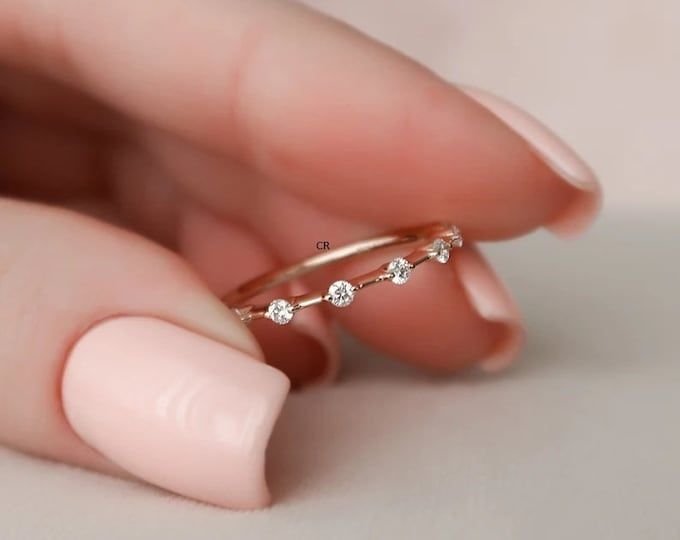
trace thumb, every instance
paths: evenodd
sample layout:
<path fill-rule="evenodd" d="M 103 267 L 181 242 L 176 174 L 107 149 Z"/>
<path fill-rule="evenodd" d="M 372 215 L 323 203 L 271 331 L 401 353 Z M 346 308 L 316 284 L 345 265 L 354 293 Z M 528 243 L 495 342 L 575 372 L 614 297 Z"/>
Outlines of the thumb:
<path fill-rule="evenodd" d="M 174 254 L 136 235 L 64 210 L 0 198 L 0 230 L 4 232 L 0 256 L 0 441 L 33 454 L 115 474 L 130 474 L 171 491 L 221 506 L 251 508 L 267 504 L 269 496 L 264 476 L 264 456 L 268 439 L 289 387 L 288 378 L 262 362 L 262 354 L 251 334 L 221 302 L 210 294 L 184 262 Z"/>

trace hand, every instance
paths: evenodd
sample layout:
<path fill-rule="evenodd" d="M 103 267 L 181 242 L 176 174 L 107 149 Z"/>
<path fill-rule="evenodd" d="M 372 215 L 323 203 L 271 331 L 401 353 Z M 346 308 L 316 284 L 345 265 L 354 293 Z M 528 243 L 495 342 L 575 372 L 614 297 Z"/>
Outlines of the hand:
<path fill-rule="evenodd" d="M 478 363 L 489 371 L 508 365 L 521 347 L 522 331 L 516 307 L 471 242 L 447 265 L 426 265 L 412 286 L 369 291 L 349 309 L 313 313 L 292 326 L 252 325 L 258 339 L 215 296 L 262 271 L 310 254 L 319 239 L 336 245 L 390 228 L 445 219 L 461 226 L 467 240 L 502 240 L 545 226 L 561 235 L 583 231 L 596 213 L 600 193 L 592 173 L 568 148 L 524 112 L 488 94 L 452 86 L 419 65 L 347 27 L 298 5 L 274 1 L 120 0 L 113 2 L 6 0 L 0 5 L 0 168 L 0 232 L 0 441 L 26 452 L 114 474 L 130 474 L 172 491 L 219 505 L 248 508 L 267 504 L 263 452 L 291 380 L 295 386 L 332 378 L 339 359 L 330 317 L 367 343 L 403 360 L 446 372 Z"/>

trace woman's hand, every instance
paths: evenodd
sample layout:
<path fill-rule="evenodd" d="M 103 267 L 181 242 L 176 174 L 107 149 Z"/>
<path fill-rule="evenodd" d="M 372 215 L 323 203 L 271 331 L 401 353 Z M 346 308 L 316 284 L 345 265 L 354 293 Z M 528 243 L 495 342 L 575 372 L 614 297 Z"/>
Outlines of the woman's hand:
<path fill-rule="evenodd" d="M 288 379 L 262 359 L 284 371 L 296 386 L 333 377 L 339 356 L 330 317 L 369 344 L 403 360 L 447 372 L 477 363 L 491 371 L 511 363 L 521 345 L 522 329 L 515 305 L 470 241 L 450 265 L 426 265 L 408 287 L 369 291 L 349 309 L 310 313 L 291 326 L 252 325 L 258 340 L 215 296 L 262 271 L 313 253 L 318 240 L 337 245 L 389 228 L 441 220 L 456 222 L 469 240 L 504 240 L 544 226 L 560 234 L 578 234 L 595 217 L 600 189 L 588 167 L 546 129 L 517 108 L 483 92 L 452 86 L 417 64 L 341 24 L 294 3 L 246 0 L 119 0 L 112 2 L 4 0 L 0 6 L 0 181 L 0 337 L 0 441 L 27 452 L 115 474 L 130 474 L 181 494 L 219 505 L 248 508 L 267 503 L 263 452 L 288 387 Z"/>

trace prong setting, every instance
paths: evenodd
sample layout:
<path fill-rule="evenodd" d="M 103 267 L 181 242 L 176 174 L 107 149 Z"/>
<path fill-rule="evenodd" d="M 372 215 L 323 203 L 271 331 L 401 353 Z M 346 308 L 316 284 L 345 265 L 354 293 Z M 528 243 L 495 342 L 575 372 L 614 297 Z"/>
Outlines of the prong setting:
<path fill-rule="evenodd" d="M 450 257 L 451 244 L 440 238 L 437 238 L 432 244 L 430 249 L 430 253 L 435 260 L 440 263 L 443 264 L 447 263 Z"/>
<path fill-rule="evenodd" d="M 451 238 L 450 243 L 452 247 L 457 248 L 463 248 L 463 238 L 461 233 L 458 227 L 452 226 L 451 229 Z"/>

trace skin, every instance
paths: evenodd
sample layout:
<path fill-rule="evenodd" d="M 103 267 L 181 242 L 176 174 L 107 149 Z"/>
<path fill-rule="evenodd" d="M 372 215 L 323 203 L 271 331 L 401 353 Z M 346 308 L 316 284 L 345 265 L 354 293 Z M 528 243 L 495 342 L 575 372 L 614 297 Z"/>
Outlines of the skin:
<path fill-rule="evenodd" d="M 460 90 L 414 62 L 346 26 L 298 5 L 275 1 L 120 0 L 113 2 L 6 0 L 0 6 L 0 256 L 0 323 L 13 330 L 0 336 L 0 441 L 25 451 L 117 474 L 122 472 L 79 440 L 63 417 L 57 388 L 70 345 L 93 323 L 117 313 L 155 312 L 281 368 L 298 387 L 329 374 L 338 355 L 332 323 L 336 322 L 372 346 L 403 360 L 448 373 L 486 359 L 506 336 L 509 325 L 481 315 L 466 292 L 460 265 L 468 264 L 496 279 L 473 245 L 476 240 L 506 240 L 555 222 L 581 193 L 554 170 L 516 132 Z M 305 333 L 266 325 L 246 330 L 214 297 L 254 274 L 310 254 L 319 239 L 337 245 L 389 228 L 437 220 L 454 221 L 466 234 L 466 252 L 459 263 L 424 270 L 429 276 L 410 287 L 368 294 L 350 310 L 319 312 Z M 322 286 L 337 277 L 337 269 L 296 286 Z M 405 327 L 399 308 L 408 305 L 417 326 Z M 425 356 L 417 343 L 436 343 Z M 75 291 L 71 297 L 57 298 L 60 291 Z M 180 298 L 171 298 L 176 290 L 189 291 Z M 122 276 L 120 266 L 136 270 Z"/>

